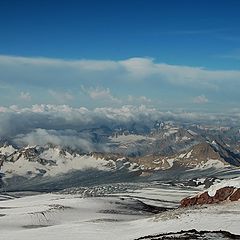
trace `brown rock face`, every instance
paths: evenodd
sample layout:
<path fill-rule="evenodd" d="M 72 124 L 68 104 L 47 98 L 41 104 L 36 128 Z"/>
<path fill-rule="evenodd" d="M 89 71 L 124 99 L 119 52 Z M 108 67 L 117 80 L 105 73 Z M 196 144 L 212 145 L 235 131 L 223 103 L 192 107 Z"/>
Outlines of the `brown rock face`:
<path fill-rule="evenodd" d="M 209 204 L 213 202 L 213 197 L 210 197 L 208 193 L 209 192 L 205 192 L 203 193 L 198 197 L 197 198 L 196 204 L 198 205 Z"/>
<path fill-rule="evenodd" d="M 232 201 L 238 201 L 240 198 L 240 189 L 237 189 L 230 197 L 229 199 Z"/>
<path fill-rule="evenodd" d="M 180 203 L 182 207 L 184 207 L 196 205 L 197 197 L 194 197 L 190 198 L 186 198 L 182 199 Z"/>
<path fill-rule="evenodd" d="M 228 199 L 229 196 L 233 193 L 235 188 L 233 187 L 224 187 L 222 188 L 217 190 L 217 191 L 214 197 L 213 196 L 214 200 L 214 203 L 223 201 Z"/>
<path fill-rule="evenodd" d="M 199 195 L 192 197 L 185 198 L 180 202 L 181 206 L 182 207 L 186 207 L 196 205 L 200 205 L 207 204 L 218 203 L 227 200 L 236 201 L 240 199 L 240 188 L 237 189 L 233 187 L 224 187 L 222 188 L 217 190 L 216 193 L 213 197 L 209 196 L 208 192 L 205 192 Z"/>

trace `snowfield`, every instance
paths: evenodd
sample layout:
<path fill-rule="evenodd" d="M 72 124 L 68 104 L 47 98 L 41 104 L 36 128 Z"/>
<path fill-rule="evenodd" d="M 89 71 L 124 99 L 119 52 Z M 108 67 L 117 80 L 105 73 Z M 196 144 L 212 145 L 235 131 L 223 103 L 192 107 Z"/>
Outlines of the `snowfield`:
<path fill-rule="evenodd" d="M 91 156 L 78 156 L 69 158 L 63 157 L 62 158 L 58 156 L 57 162 L 53 157 L 51 158 L 56 161 L 56 165 L 52 166 L 47 165 L 43 165 L 37 162 L 32 162 L 27 160 L 23 157 L 19 158 L 16 162 L 5 162 L 1 170 L 6 174 L 5 178 L 10 178 L 15 175 L 33 177 L 41 173 L 41 171 L 44 171 L 44 177 L 49 177 L 47 176 L 53 177 L 59 174 L 67 173 L 74 170 L 78 170 L 91 169 L 91 168 L 105 171 L 110 171 L 109 167 L 106 166 L 110 163 L 102 159 L 97 159 Z"/>
<path fill-rule="evenodd" d="M 82 195 L 74 194 L 40 194 L 32 196 L 24 196 L 20 198 L 13 198 L 6 195 L 0 196 L 0 240 L 26 240 L 30 239 L 41 240 L 53 240 L 64 239 L 73 240 L 80 239 L 89 240 L 98 239 L 111 240 L 136 239 L 148 235 L 194 229 L 199 230 L 225 230 L 235 234 L 240 234 L 239 221 L 240 223 L 240 202 L 235 202 L 189 208 L 176 208 L 179 201 L 184 197 L 197 193 L 189 189 L 174 188 L 169 186 L 163 187 L 158 186 L 155 188 L 144 188 L 123 193 L 113 194 L 103 197 L 82 198 Z M 167 209 L 158 210 L 159 214 L 153 214 L 158 208 L 150 207 L 145 204 L 150 204 L 153 206 L 161 207 Z"/>
<path fill-rule="evenodd" d="M 217 190 L 225 187 L 231 187 L 240 188 L 240 177 L 239 177 L 232 179 L 228 180 L 224 180 L 218 183 L 211 186 L 208 190 L 209 197 L 210 196 L 214 196 L 216 194 Z"/>

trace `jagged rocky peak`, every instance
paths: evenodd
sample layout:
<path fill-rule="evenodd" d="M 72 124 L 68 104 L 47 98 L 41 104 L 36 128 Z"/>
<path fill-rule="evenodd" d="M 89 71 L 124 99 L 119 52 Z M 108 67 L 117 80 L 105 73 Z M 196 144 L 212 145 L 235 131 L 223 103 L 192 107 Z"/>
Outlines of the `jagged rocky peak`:
<path fill-rule="evenodd" d="M 0 150 L 0 154 L 5 155 L 10 155 L 18 150 L 18 149 L 7 142 L 5 142 L 5 143 L 1 145 Z"/>
<path fill-rule="evenodd" d="M 93 152 L 88 155 L 95 157 L 96 159 L 100 159 L 111 160 L 115 161 L 119 159 L 127 159 L 129 158 L 125 157 L 122 155 L 118 153 L 109 153 L 97 152 Z"/>
<path fill-rule="evenodd" d="M 36 157 L 34 156 L 38 155 L 41 149 L 41 147 L 34 145 L 36 146 L 29 146 L 28 144 L 28 146 L 21 148 L 19 151 L 24 157 L 29 158 Z"/>

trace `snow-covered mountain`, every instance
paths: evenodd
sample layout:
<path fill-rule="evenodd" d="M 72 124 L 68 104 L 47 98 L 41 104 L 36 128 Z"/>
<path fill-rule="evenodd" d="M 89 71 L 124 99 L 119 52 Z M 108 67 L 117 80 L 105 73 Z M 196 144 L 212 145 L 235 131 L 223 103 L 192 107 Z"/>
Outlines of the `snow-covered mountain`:
<path fill-rule="evenodd" d="M 1 171 L 4 182 L 8 185 L 13 185 L 17 186 L 21 182 L 34 184 L 47 181 L 51 183 L 51 179 L 56 179 L 79 172 L 102 172 L 109 175 L 114 172 L 119 171 L 124 171 L 132 173 L 140 171 L 140 168 L 134 163 L 129 162 L 126 158 L 117 156 L 108 157 L 103 155 L 91 153 L 92 154 L 80 154 L 76 151 L 69 151 L 58 146 L 47 145 L 43 147 L 37 146 L 30 146 L 18 149 L 11 146 L 4 145 L 4 146 L 0 148 L 0 155 L 2 164 Z M 90 177 L 89 181 L 91 181 Z"/>
<path fill-rule="evenodd" d="M 92 145 L 96 144 L 102 147 L 97 151 L 90 151 L 86 149 L 50 143 L 43 145 L 20 146 L 11 141 L 0 143 L 0 161 L 2 181 L 2 189 L 7 190 L 7 194 L 1 193 L 0 198 L 1 204 L 0 221 L 2 228 L 0 234 L 2 238 L 7 239 L 17 236 L 21 239 L 28 237 L 42 239 L 43 234 L 46 239 L 58 238 L 77 239 L 80 235 L 85 239 L 96 239 L 96 228 L 101 239 L 123 238 L 128 239 L 157 239 L 191 237 L 201 236 L 202 238 L 225 239 L 230 236 L 234 239 L 239 238 L 239 190 L 240 158 L 236 146 L 238 140 L 231 138 L 230 134 L 217 129 L 201 128 L 194 126 L 178 126 L 171 123 L 156 123 L 155 128 L 148 132 L 122 129 L 114 130 L 105 128 L 101 129 L 86 129 L 87 135 L 91 137 Z M 225 190 L 230 184 L 231 196 L 237 201 L 231 202 L 226 198 L 223 204 L 192 207 L 184 208 L 179 208 L 181 199 L 185 199 L 186 206 L 193 201 L 188 196 L 202 196 L 207 191 L 217 199 L 215 195 L 222 197 L 222 186 Z M 237 176 L 232 184 L 228 180 Z M 205 204 L 202 200 L 193 200 L 198 203 Z M 38 192 L 54 192 L 47 194 Z M 210 185 L 214 186 L 206 190 Z"/>
<path fill-rule="evenodd" d="M 214 151 L 210 144 L 206 143 L 200 143 L 185 152 L 166 157 L 158 155 L 148 155 L 140 157 L 127 157 L 114 153 L 96 153 L 82 154 L 75 151 L 69 151 L 58 146 L 48 146 L 42 147 L 38 146 L 26 147 L 20 149 L 16 149 L 11 146 L 4 146 L 0 148 L 2 165 L 1 170 L 5 186 L 13 189 L 26 186 L 33 186 L 41 184 L 49 186 L 50 183 L 54 183 L 52 186 L 57 182 L 58 188 L 68 187 L 86 184 L 96 183 L 98 181 L 108 182 L 123 181 L 131 179 L 141 181 L 145 181 L 153 175 L 164 173 L 171 174 L 167 176 L 170 180 L 175 171 L 182 172 L 197 171 L 199 174 L 208 169 L 222 170 L 231 168 L 231 165 L 222 158 L 219 153 Z"/>
<path fill-rule="evenodd" d="M 60 188 L 95 183 L 99 181 L 104 182 L 139 181 L 166 179 L 170 180 L 175 179 L 189 178 L 200 177 L 204 174 L 215 178 L 216 172 L 229 171 L 240 166 L 240 156 L 234 147 L 233 140 L 228 140 L 228 137 L 223 137 L 226 133 L 215 129 L 213 134 L 209 128 L 205 128 L 193 126 L 179 126 L 175 124 L 167 122 L 168 123 L 156 123 L 151 131 L 142 134 L 135 129 L 131 130 L 123 129 L 112 130 L 108 128 L 96 129 L 87 129 L 88 135 L 94 136 L 92 141 L 96 142 L 97 145 L 106 146 L 100 151 L 89 151 L 68 146 L 62 146 L 49 143 L 42 146 L 41 145 L 20 147 L 9 142 L 5 142 L 0 145 L 0 161 L 2 181 L 2 185 L 12 188 L 16 188 L 33 185 L 38 186 L 42 184 L 48 188 Z"/>

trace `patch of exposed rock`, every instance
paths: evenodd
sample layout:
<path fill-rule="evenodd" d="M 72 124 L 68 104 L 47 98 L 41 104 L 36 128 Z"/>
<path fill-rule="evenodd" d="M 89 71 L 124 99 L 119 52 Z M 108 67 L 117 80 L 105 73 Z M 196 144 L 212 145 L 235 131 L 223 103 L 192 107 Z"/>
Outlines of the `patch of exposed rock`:
<path fill-rule="evenodd" d="M 206 191 L 197 195 L 192 197 L 188 197 L 181 200 L 180 205 L 181 203 L 181 207 L 186 207 L 196 205 L 210 204 L 219 203 L 225 201 L 238 201 L 240 198 L 240 188 L 230 187 L 224 187 L 217 190 L 214 196 L 210 196 L 208 192 L 209 191 Z"/>
<path fill-rule="evenodd" d="M 240 239 L 240 235 L 236 235 L 226 231 L 198 231 L 194 229 L 190 230 L 177 232 L 173 233 L 173 232 L 163 234 L 144 236 L 146 237 L 141 237 L 135 240 L 174 240 L 172 239 L 179 240 L 183 240 L 200 239 L 204 240 L 209 239 L 214 239 L 218 240 L 225 239 Z"/>

